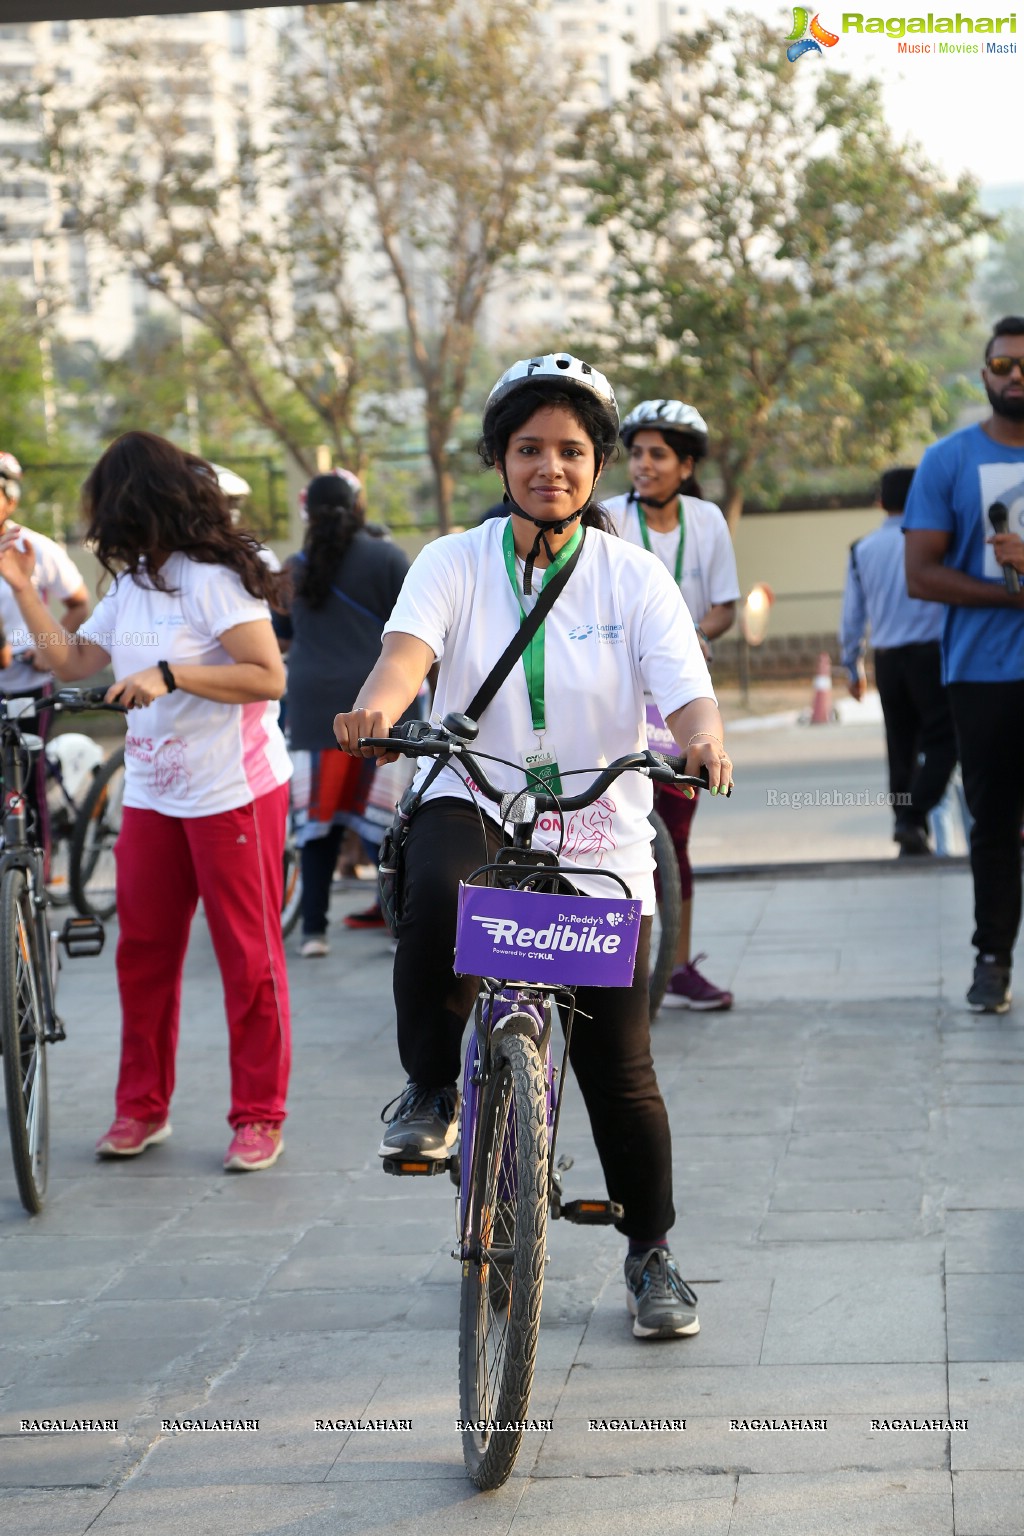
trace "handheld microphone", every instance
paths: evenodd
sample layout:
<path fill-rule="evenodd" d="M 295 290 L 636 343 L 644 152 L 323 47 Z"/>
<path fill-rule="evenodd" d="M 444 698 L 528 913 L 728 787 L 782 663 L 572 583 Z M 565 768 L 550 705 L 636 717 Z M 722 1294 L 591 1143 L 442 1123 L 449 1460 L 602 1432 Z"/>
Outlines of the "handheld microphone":
<path fill-rule="evenodd" d="M 1008 510 L 1004 503 L 997 501 L 990 506 L 988 513 L 988 518 L 995 534 L 1004 534 L 1008 532 Z M 1015 567 L 1009 564 L 1003 564 L 1002 568 L 1007 591 L 1012 595 L 1018 594 L 1020 590 L 1020 584 L 1019 575 Z"/>

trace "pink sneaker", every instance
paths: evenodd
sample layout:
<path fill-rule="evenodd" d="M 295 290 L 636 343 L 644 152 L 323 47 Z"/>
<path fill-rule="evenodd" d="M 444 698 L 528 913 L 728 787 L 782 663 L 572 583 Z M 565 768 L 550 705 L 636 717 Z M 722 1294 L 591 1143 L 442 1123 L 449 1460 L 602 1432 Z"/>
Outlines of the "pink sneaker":
<path fill-rule="evenodd" d="M 129 1157 L 138 1155 L 148 1147 L 165 1141 L 171 1134 L 171 1122 L 145 1122 L 125 1116 L 117 1116 L 108 1131 L 96 1144 L 96 1154 L 101 1157 Z"/>
<path fill-rule="evenodd" d="M 733 993 L 716 987 L 701 974 L 697 967 L 697 962 L 707 959 L 704 953 L 698 955 L 686 965 L 678 967 L 673 971 L 662 1005 L 664 1007 L 680 1007 L 703 1011 L 726 1010 L 733 1006 Z"/>
<path fill-rule="evenodd" d="M 237 1127 L 224 1161 L 225 1169 L 231 1171 L 253 1171 L 268 1168 L 276 1162 L 284 1148 L 281 1127 L 275 1124 L 257 1122 Z"/>

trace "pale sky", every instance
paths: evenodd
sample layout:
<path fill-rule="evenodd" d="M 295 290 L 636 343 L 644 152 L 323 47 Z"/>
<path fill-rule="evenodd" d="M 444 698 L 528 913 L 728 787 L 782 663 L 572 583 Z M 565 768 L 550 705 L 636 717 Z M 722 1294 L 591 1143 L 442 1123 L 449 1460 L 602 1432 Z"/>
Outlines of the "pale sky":
<path fill-rule="evenodd" d="M 932 162 L 952 175 L 967 169 L 987 185 L 1024 184 L 1019 104 L 1024 85 L 1024 6 L 1018 19 L 1018 33 L 993 34 L 990 41 L 1017 44 L 1017 54 L 900 56 L 896 39 L 840 32 L 844 12 L 887 18 L 922 16 L 1007 17 L 1014 14 L 1015 0 L 891 0 L 823 0 L 821 7 L 806 5 L 812 16 L 818 13 L 822 27 L 839 37 L 839 43 L 819 54 L 808 53 L 791 66 L 815 77 L 837 68 L 855 76 L 870 74 L 882 81 L 887 119 L 898 134 L 918 140 Z M 780 24 L 780 40 L 792 31 L 792 7 L 769 0 L 734 0 L 735 8 Z M 908 35 L 905 41 L 937 44 L 941 41 L 985 44 L 986 34 Z"/>

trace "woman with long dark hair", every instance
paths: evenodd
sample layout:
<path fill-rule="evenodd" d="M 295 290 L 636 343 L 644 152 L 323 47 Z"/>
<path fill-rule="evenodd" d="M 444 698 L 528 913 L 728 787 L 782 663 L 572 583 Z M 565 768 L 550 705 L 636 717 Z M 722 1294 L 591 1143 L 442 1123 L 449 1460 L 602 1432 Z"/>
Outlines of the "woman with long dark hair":
<path fill-rule="evenodd" d="M 351 822 L 361 767 L 338 752 L 333 732 L 333 717 L 339 707 L 348 709 L 380 654 L 381 636 L 409 566 L 404 553 L 380 530 L 366 527 L 364 495 L 360 481 L 346 470 L 315 476 L 306 488 L 304 506 L 307 530 L 302 549 L 285 564 L 285 599 L 289 612 L 274 619 L 276 632 L 288 645 L 288 731 L 295 769 L 293 800 L 302 867 L 302 956 L 312 958 L 328 954 L 327 927 L 331 882 L 345 828 Z M 376 902 L 366 911 L 353 914 L 345 921 L 352 927 L 383 928 L 384 921 Z"/>
<path fill-rule="evenodd" d="M 280 1154 L 290 1060 L 289 1000 L 280 921 L 283 848 L 291 767 L 276 717 L 285 673 L 269 618 L 279 579 L 262 560 L 255 536 L 232 525 L 230 509 L 209 463 L 148 432 L 128 432 L 106 449 L 82 490 L 88 538 L 114 583 L 74 637 L 52 618 L 31 584 L 33 552 L 19 550 L 17 528 L 0 538 L 0 571 L 13 589 L 26 624 L 58 677 L 75 682 L 111 664 L 116 678 L 106 697 L 127 707 L 124 814 L 116 849 L 119 931 L 117 967 L 122 1013 L 122 1041 L 115 1120 L 96 1148 L 101 1157 L 133 1156 L 169 1137 L 183 966 L 196 901 L 201 897 L 223 981 L 229 1034 L 232 1139 L 224 1166 L 237 1172 L 269 1167 Z"/>

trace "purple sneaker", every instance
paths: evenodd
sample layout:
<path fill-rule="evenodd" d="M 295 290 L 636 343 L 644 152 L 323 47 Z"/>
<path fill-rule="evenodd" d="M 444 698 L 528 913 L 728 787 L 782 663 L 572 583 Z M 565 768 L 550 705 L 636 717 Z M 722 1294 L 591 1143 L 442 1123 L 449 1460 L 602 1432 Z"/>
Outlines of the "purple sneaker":
<path fill-rule="evenodd" d="M 724 1010 L 731 1009 L 733 1002 L 733 993 L 715 986 L 703 976 L 697 967 L 697 962 L 708 958 L 702 953 L 685 965 L 677 967 L 673 972 L 661 1006 L 665 1007 L 677 1007 L 705 1011 Z"/>

